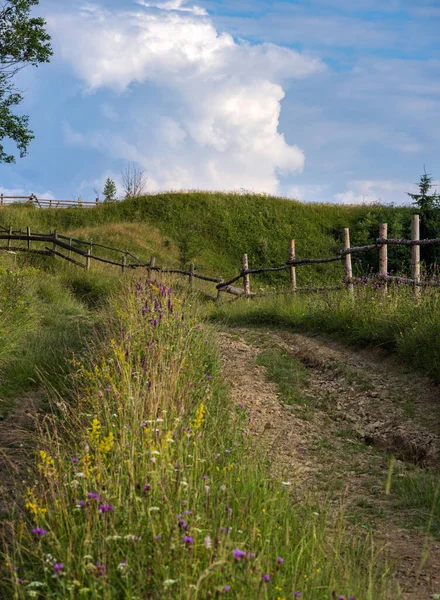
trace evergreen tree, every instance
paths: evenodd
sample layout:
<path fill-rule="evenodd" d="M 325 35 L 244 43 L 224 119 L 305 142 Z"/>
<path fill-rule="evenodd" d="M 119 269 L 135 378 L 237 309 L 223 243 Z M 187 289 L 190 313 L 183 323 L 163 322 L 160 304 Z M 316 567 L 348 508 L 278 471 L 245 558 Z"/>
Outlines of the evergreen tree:
<path fill-rule="evenodd" d="M 117 191 L 115 183 L 112 179 L 108 178 L 107 177 L 103 191 L 104 198 L 104 202 L 111 202 L 116 200 L 116 193 Z"/>
<path fill-rule="evenodd" d="M 437 191 L 432 192 L 432 183 L 433 179 L 431 175 L 426 173 L 426 169 L 424 169 L 424 174 L 420 177 L 418 194 L 407 193 L 413 200 L 418 209 L 420 216 L 420 231 L 421 239 L 434 238 L 440 238 L 440 197 Z M 422 257 L 429 271 L 434 271 L 437 267 L 440 257 L 440 248 L 437 246 L 427 246 L 421 248 Z"/>

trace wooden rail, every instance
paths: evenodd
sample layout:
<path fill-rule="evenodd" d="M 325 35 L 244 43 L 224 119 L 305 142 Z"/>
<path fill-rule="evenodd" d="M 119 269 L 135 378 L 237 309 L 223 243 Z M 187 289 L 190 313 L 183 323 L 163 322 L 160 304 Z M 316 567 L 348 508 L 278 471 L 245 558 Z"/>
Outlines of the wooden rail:
<path fill-rule="evenodd" d="M 88 201 L 84 201 L 80 199 L 74 200 L 62 200 L 37 198 L 37 196 L 33 194 L 29 196 L 9 196 L 0 194 L 0 206 L 4 205 L 15 204 L 17 200 L 26 200 L 26 202 L 20 202 L 24 204 L 36 205 L 40 208 L 60 208 L 79 207 L 92 208 L 100 204 L 98 197 L 94 202 Z"/>
<path fill-rule="evenodd" d="M 295 240 L 290 240 L 288 248 L 288 258 L 285 264 L 273 267 L 249 268 L 248 254 L 243 254 L 240 273 L 227 281 L 220 277 L 212 277 L 197 273 L 192 263 L 189 270 L 158 267 L 155 263 L 155 257 L 151 257 L 149 264 L 144 263 L 135 255 L 127 250 L 62 235 L 56 232 L 42 233 L 31 232 L 30 228 L 15 230 L 0 225 L 0 240 L 7 240 L 7 245 L 0 249 L 12 252 L 21 252 L 28 251 L 60 257 L 87 270 L 91 268 L 92 260 L 118 267 L 124 272 L 128 269 L 145 268 L 149 273 L 154 272 L 187 276 L 192 290 L 196 279 L 216 284 L 218 301 L 224 292 L 239 296 L 253 297 L 268 294 L 258 294 L 251 291 L 250 275 L 290 270 L 290 284 L 289 291 L 294 292 L 323 291 L 331 289 L 340 289 L 345 286 L 349 293 L 353 293 L 355 285 L 363 284 L 373 279 L 353 277 L 351 255 L 374 250 L 379 251 L 379 274 L 375 277 L 385 289 L 388 282 L 411 285 L 416 289 L 426 286 L 440 287 L 440 283 L 436 281 L 420 281 L 420 247 L 440 244 L 440 238 L 419 240 L 420 222 L 419 215 L 412 215 L 411 239 L 401 239 L 387 238 L 387 224 L 381 224 L 379 228 L 379 236 L 374 243 L 355 247 L 350 247 L 350 233 L 348 228 L 344 228 L 344 248 L 340 250 L 337 256 L 318 258 L 295 258 Z M 344 271 L 343 286 L 327 286 L 298 288 L 296 281 L 296 268 L 301 266 L 332 263 L 338 261 L 343 263 Z M 389 245 L 411 247 L 412 259 L 411 278 L 400 276 L 392 276 L 387 272 L 388 258 L 387 250 Z M 120 254 L 121 258 L 117 261 L 99 256 L 94 252 L 97 248 Z M 37 250 L 31 247 L 32 242 L 49 244 L 53 247 L 45 246 L 45 250 Z M 26 242 L 26 248 L 11 245 L 17 241 Z M 240 288 L 232 285 L 242 278 L 244 287 Z M 84 259 L 84 263 L 72 258 L 72 253 Z M 58 250 L 67 250 L 68 256 L 64 254 Z M 282 292 L 271 292 L 269 294 L 286 293 Z M 88 247 L 82 249 L 77 246 Z"/>

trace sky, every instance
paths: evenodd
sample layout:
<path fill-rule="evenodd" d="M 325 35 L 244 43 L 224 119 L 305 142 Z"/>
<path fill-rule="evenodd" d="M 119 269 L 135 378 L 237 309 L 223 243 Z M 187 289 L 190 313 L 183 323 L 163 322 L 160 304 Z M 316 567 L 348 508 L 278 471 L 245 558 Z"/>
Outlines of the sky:
<path fill-rule="evenodd" d="M 122 194 L 121 173 L 130 162 L 148 175 L 148 191 L 200 189 L 262 192 L 310 202 L 407 204 L 425 167 L 437 183 L 440 178 L 440 0 L 295 0 L 275 2 L 252 0 L 42 0 L 33 13 L 45 17 L 55 53 L 50 63 L 23 70 L 15 81 L 26 97 L 19 110 L 28 115 L 35 135 L 27 156 L 12 164 L 0 164 L 0 192 L 6 195 L 31 193 L 48 198 L 93 200 L 110 176 Z"/>

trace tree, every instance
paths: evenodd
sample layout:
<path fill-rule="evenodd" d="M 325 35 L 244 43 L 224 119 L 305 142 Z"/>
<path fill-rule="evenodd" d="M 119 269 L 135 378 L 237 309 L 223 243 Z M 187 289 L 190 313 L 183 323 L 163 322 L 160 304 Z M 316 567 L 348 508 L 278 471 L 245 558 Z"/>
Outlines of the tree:
<path fill-rule="evenodd" d="M 125 198 L 135 198 L 146 194 L 147 190 L 147 184 L 148 180 L 144 170 L 140 170 L 133 163 L 129 163 L 122 173 L 122 179 Z"/>
<path fill-rule="evenodd" d="M 433 179 L 431 175 L 426 173 L 426 169 L 424 167 L 424 174 L 420 177 L 419 186 L 419 194 L 406 193 L 414 200 L 414 203 L 420 208 L 421 212 L 428 212 L 440 208 L 440 197 L 436 190 L 433 194 L 429 194 L 432 187 L 432 183 Z"/>
<path fill-rule="evenodd" d="M 112 179 L 108 178 L 107 179 L 104 186 L 103 192 L 104 198 L 104 202 L 111 202 L 116 200 L 116 193 L 117 191 L 115 183 Z"/>
<path fill-rule="evenodd" d="M 419 194 L 407 193 L 413 200 L 415 205 L 418 207 L 420 215 L 420 234 L 422 239 L 433 238 L 440 238 L 440 197 L 437 190 L 431 194 L 433 179 L 431 175 L 426 173 L 426 169 L 424 167 L 424 174 L 419 178 Z M 427 267 L 435 269 L 440 257 L 440 247 L 428 246 L 423 249 L 423 254 Z"/>
<path fill-rule="evenodd" d="M 20 158 L 27 154 L 28 145 L 34 137 L 33 133 L 29 128 L 29 118 L 25 115 L 17 115 L 13 113 L 13 108 L 22 102 L 23 98 L 21 94 L 13 85 L 13 77 L 23 68 L 29 65 L 37 67 L 40 63 L 48 62 L 53 53 L 50 43 L 50 37 L 44 29 L 46 22 L 40 17 L 30 17 L 31 7 L 39 4 L 39 0 L 6 0 L 5 4 L 0 8 L 0 163 L 15 163 L 15 156 L 6 150 L 2 142 L 6 137 L 16 143 Z"/>

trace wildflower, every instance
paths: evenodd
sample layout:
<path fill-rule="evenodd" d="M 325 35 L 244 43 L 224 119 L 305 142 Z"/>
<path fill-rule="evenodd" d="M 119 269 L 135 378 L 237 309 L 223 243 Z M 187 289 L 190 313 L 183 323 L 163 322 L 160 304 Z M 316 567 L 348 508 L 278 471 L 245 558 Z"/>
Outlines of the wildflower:
<path fill-rule="evenodd" d="M 98 449 L 101 454 L 105 454 L 109 453 L 112 449 L 114 445 L 114 436 L 113 432 L 110 432 L 108 436 L 104 437 L 99 444 Z"/>
<path fill-rule="evenodd" d="M 225 451 L 226 454 L 230 454 L 231 452 L 231 450 L 227 449 Z"/>
<path fill-rule="evenodd" d="M 92 424 L 91 428 L 88 433 L 89 438 L 91 442 L 93 442 L 98 443 L 99 441 L 100 435 L 101 425 L 98 419 L 94 418 L 92 422 Z"/>
<path fill-rule="evenodd" d="M 47 534 L 47 531 L 39 527 L 38 527 L 31 530 L 31 533 L 39 537 L 42 537 Z"/>
<path fill-rule="evenodd" d="M 270 575 L 268 574 L 263 574 L 262 579 L 267 582 L 270 581 Z"/>
<path fill-rule="evenodd" d="M 38 505 L 38 501 L 34 494 L 32 489 L 28 488 L 27 493 L 27 497 L 28 499 L 25 505 L 25 507 L 28 511 L 34 518 L 36 520 L 38 516 L 44 516 L 47 512 L 47 508 Z"/>
<path fill-rule="evenodd" d="M 181 518 L 178 523 L 179 523 L 179 527 L 184 530 L 186 530 L 188 529 L 188 525 L 185 521 L 185 520 Z"/>
<path fill-rule="evenodd" d="M 201 428 L 204 422 L 206 409 L 205 404 L 202 402 L 199 406 L 196 412 L 195 418 L 191 424 L 191 428 L 194 432 Z"/>
<path fill-rule="evenodd" d="M 162 536 L 159 534 L 155 536 L 154 535 L 154 540 L 158 541 L 160 540 Z"/>
<path fill-rule="evenodd" d="M 42 450 L 40 450 L 39 454 L 40 458 L 40 462 L 38 466 L 39 471 L 44 475 L 48 477 L 55 473 L 55 469 L 54 460 L 49 454 Z"/>
<path fill-rule="evenodd" d="M 100 499 L 99 493 L 89 492 L 87 496 L 89 497 L 87 498 L 94 500 L 99 501 Z"/>
<path fill-rule="evenodd" d="M 65 566 L 61 563 L 57 563 L 53 565 L 53 569 L 55 573 L 57 573 L 63 569 L 64 567 Z"/>
<path fill-rule="evenodd" d="M 74 457 L 71 459 L 73 464 L 78 464 L 79 460 L 78 458 Z"/>
<path fill-rule="evenodd" d="M 210 536 L 206 536 L 204 539 L 204 545 L 206 549 L 210 549 L 212 546 L 212 542 Z"/>
<path fill-rule="evenodd" d="M 194 539 L 192 537 L 185 535 L 183 538 L 184 543 L 188 545 L 194 543 Z"/>
<path fill-rule="evenodd" d="M 114 507 L 111 505 L 110 504 L 106 505 L 105 504 L 101 504 L 99 508 L 99 513 L 115 512 L 114 511 Z"/>
<path fill-rule="evenodd" d="M 227 592 L 229 592 L 231 588 L 231 586 L 227 585 L 224 586 L 224 591 Z"/>
<path fill-rule="evenodd" d="M 234 549 L 233 552 L 234 559 L 237 561 L 239 561 L 246 556 L 246 552 L 243 551 L 239 549 Z"/>
<path fill-rule="evenodd" d="M 151 485 L 149 484 L 145 484 L 143 489 L 145 493 L 146 492 L 149 491 L 151 489 Z"/>
<path fill-rule="evenodd" d="M 84 500 L 80 500 L 76 505 L 76 508 L 80 508 L 81 509 L 85 508 L 85 507 L 86 504 Z"/>
<path fill-rule="evenodd" d="M 248 559 L 252 559 L 255 558 L 256 554 L 254 553 L 248 553 L 247 556 Z"/>
<path fill-rule="evenodd" d="M 104 576 L 106 573 L 106 566 L 101 563 L 99 561 L 95 563 L 96 570 L 96 574 L 99 576 Z"/>
<path fill-rule="evenodd" d="M 281 564 L 285 561 L 284 560 L 282 557 L 278 557 L 277 559 L 277 563 L 280 564 Z"/>
<path fill-rule="evenodd" d="M 294 598 L 301 598 L 302 594 L 298 591 L 295 591 L 294 594 Z"/>

